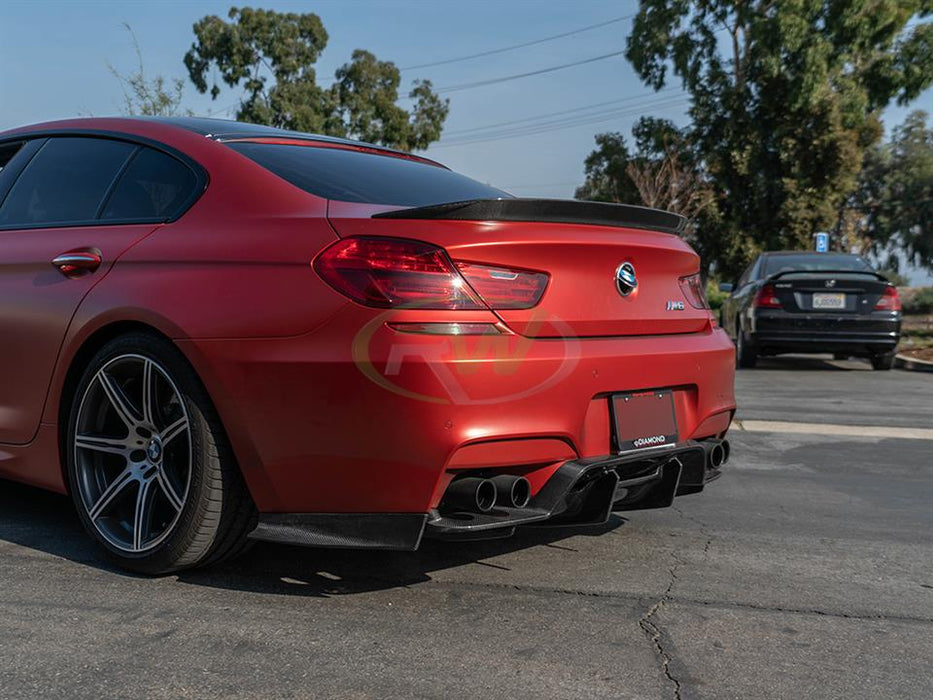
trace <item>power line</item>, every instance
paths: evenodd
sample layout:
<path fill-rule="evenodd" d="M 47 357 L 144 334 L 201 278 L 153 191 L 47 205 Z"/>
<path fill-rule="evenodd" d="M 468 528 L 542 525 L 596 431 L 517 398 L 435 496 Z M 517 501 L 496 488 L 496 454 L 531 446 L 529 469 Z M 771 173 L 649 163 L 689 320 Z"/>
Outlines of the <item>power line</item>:
<path fill-rule="evenodd" d="M 602 121 L 631 113 L 636 113 L 651 109 L 659 109 L 682 104 L 688 102 L 690 98 L 686 96 L 674 96 L 665 98 L 644 101 L 628 105 L 624 107 L 602 110 L 592 113 L 509 128 L 492 130 L 485 133 L 480 133 L 452 140 L 456 143 L 469 143 L 494 137 L 518 135 L 537 132 L 543 130 L 551 131 L 553 127 L 574 126 L 580 124 Z"/>
<path fill-rule="evenodd" d="M 469 133 L 527 122 L 534 121 L 541 119 L 573 113 L 586 111 L 600 107 L 625 102 L 630 102 L 634 99 L 638 99 L 638 95 L 634 97 L 630 96 L 584 106 L 550 113 L 541 114 L 533 116 L 466 129 L 457 130 L 446 132 L 445 136 L 458 136 Z M 679 87 L 674 86 L 657 91 L 655 94 L 679 90 Z M 647 93 L 641 97 L 649 97 L 652 93 Z"/>
<path fill-rule="evenodd" d="M 578 66 L 595 62 L 622 55 L 626 52 L 621 50 L 578 61 L 528 72 L 479 81 L 438 88 L 435 92 L 439 93 L 447 93 L 460 91 L 509 81 L 523 78 L 557 71 L 572 67 Z"/>
<path fill-rule="evenodd" d="M 442 141 L 431 149 L 447 148 L 516 138 L 540 134 L 613 120 L 622 117 L 640 113 L 648 109 L 663 109 L 678 106 L 689 102 L 690 97 L 674 97 L 652 103 L 647 103 L 619 109 L 609 110 L 599 113 L 560 120 L 511 129 L 502 130 L 489 134 L 478 134 L 473 138 L 465 138 L 461 140 L 450 142 Z"/>
<path fill-rule="evenodd" d="M 598 121 L 604 118 L 611 118 L 633 112 L 639 112 L 649 108 L 654 108 L 658 106 L 667 106 L 686 102 L 689 98 L 685 96 L 675 96 L 658 100 L 650 100 L 635 104 L 630 104 L 624 107 L 617 107 L 586 114 L 546 121 L 528 125 L 496 130 L 491 130 L 487 133 L 480 133 L 453 140 L 457 142 L 470 141 L 477 139 L 484 139 L 490 136 L 520 134 L 554 126 L 561 126 L 567 124 L 575 125 L 579 123 L 590 123 L 595 117 Z"/>
<path fill-rule="evenodd" d="M 589 31 L 633 18 L 636 14 L 630 14 L 559 34 L 553 35 L 535 40 L 459 57 L 432 62 L 408 66 L 399 69 L 403 71 L 439 66 L 507 52 L 548 42 Z"/>

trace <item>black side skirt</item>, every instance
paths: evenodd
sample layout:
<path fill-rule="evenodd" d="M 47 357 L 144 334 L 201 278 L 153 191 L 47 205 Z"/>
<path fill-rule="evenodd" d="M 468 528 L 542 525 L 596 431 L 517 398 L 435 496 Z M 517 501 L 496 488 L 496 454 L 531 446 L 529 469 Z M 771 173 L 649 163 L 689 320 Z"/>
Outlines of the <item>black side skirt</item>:
<path fill-rule="evenodd" d="M 366 514 L 318 513 L 314 514 L 261 514 L 256 528 L 248 537 L 258 540 L 315 547 L 415 551 L 419 546 L 427 519 L 427 514 Z"/>

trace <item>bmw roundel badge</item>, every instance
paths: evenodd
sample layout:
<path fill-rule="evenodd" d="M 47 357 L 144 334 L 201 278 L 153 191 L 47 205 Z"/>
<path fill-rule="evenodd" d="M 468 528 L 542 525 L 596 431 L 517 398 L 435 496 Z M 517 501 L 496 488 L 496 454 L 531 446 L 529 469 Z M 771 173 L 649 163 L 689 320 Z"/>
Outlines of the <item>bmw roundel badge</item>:
<path fill-rule="evenodd" d="M 618 292 L 624 297 L 629 296 L 637 288 L 638 284 L 635 268 L 631 263 L 625 262 L 616 270 L 616 284 Z"/>

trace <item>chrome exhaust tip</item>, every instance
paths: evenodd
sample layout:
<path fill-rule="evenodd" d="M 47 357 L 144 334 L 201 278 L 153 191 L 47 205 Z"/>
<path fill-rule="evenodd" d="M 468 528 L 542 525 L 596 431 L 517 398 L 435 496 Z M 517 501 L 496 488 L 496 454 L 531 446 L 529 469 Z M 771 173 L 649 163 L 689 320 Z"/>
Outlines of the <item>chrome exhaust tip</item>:
<path fill-rule="evenodd" d="M 445 509 L 454 510 L 464 510 L 483 513 L 490 511 L 494 506 L 498 498 L 498 490 L 493 480 L 476 477 L 465 477 L 452 481 L 446 492 L 442 504 Z"/>
<path fill-rule="evenodd" d="M 710 450 L 708 454 L 708 462 L 710 467 L 715 468 L 721 467 L 724 463 L 727 457 L 726 451 L 722 443 L 716 443 Z"/>
<path fill-rule="evenodd" d="M 497 504 L 504 507 L 523 508 L 527 506 L 530 500 L 530 485 L 527 479 L 521 476 L 505 475 L 500 475 L 489 479 L 496 487 L 498 493 Z"/>

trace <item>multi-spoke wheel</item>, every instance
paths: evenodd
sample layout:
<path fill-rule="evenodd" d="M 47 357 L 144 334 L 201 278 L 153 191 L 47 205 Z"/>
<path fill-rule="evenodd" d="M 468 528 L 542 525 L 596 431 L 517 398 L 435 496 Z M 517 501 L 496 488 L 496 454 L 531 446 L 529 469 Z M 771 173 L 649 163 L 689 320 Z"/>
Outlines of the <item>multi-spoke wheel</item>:
<path fill-rule="evenodd" d="M 78 411 L 74 459 L 78 490 L 91 522 L 102 537 L 117 549 L 137 553 L 153 548 L 168 534 L 182 512 L 190 481 L 192 457 L 188 415 L 179 391 L 163 368 L 150 358 L 138 355 L 120 355 L 100 368 L 87 388 Z"/>
<path fill-rule="evenodd" d="M 254 510 L 208 397 L 190 366 L 170 342 L 154 336 L 135 334 L 116 339 L 101 349 L 87 368 L 74 396 L 67 438 L 67 464 L 72 494 L 86 528 L 122 566 L 149 573 L 162 573 L 223 558 L 239 550 L 254 519 Z"/>

